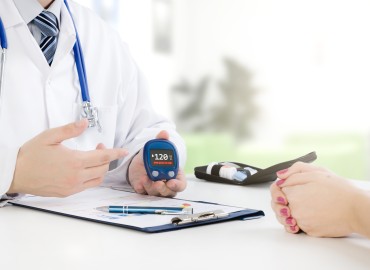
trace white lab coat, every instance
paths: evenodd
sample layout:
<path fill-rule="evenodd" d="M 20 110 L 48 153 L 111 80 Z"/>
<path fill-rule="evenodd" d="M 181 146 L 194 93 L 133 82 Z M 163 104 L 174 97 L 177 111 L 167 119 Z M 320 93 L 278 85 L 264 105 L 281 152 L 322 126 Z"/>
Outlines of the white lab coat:
<path fill-rule="evenodd" d="M 3 91 L 0 98 L 0 198 L 9 188 L 12 180 L 19 148 L 27 141 L 46 129 L 61 126 L 79 119 L 81 102 L 80 88 L 73 53 L 73 46 L 75 42 L 75 32 L 71 18 L 63 3 L 61 13 L 61 24 L 57 50 L 51 67 L 49 67 L 39 47 L 19 13 L 12 0 L 0 0 L 0 15 L 4 23 L 8 39 L 8 52 L 5 70 L 5 79 Z M 173 123 L 155 113 L 148 98 L 147 84 L 131 57 L 125 44 L 121 42 L 117 34 L 93 13 L 69 0 L 81 42 L 84 55 L 91 102 L 98 107 L 102 128 L 102 134 L 94 128 L 89 128 L 81 137 L 65 141 L 65 145 L 73 149 L 84 150 L 94 149 L 99 142 L 104 143 L 106 147 L 122 147 L 129 150 L 129 156 L 118 162 L 117 167 L 109 171 L 104 181 L 118 184 L 124 182 L 129 161 L 143 146 L 146 141 L 154 138 L 160 130 L 165 129 L 170 132 L 170 140 L 176 144 L 179 152 L 180 166 L 184 165 L 186 154 L 184 142 L 176 132 Z"/>

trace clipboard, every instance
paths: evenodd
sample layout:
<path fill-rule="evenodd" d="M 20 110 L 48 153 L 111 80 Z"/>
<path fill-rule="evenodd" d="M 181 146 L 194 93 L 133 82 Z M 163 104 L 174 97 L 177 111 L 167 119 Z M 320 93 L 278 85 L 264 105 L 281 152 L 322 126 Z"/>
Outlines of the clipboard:
<path fill-rule="evenodd" d="M 138 194 L 132 191 L 128 191 L 116 190 L 109 187 L 96 187 L 71 196 L 66 198 L 59 198 L 41 197 L 28 195 L 16 201 L 8 202 L 12 205 L 64 216 L 135 230 L 150 233 L 164 232 L 234 220 L 243 220 L 260 218 L 264 216 L 264 211 L 225 205 L 210 202 L 186 200 L 175 198 L 165 198 Z M 194 213 L 190 215 L 161 215 L 157 214 L 151 215 L 146 214 L 142 215 L 118 214 L 107 213 L 96 210 L 96 207 L 107 205 L 120 205 L 118 204 L 135 205 L 156 205 L 167 206 L 190 205 L 193 209 Z"/>

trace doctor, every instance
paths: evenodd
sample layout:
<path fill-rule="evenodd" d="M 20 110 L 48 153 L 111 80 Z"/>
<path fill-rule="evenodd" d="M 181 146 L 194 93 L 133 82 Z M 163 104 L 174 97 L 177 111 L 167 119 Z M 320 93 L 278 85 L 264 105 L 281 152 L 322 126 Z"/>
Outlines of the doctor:
<path fill-rule="evenodd" d="M 7 39 L 8 47 L 0 98 L 0 198 L 4 201 L 23 193 L 39 195 L 64 197 L 100 184 L 119 185 L 128 181 L 137 193 L 161 196 L 173 196 L 186 188 L 186 180 L 181 169 L 177 178 L 164 182 L 153 182 L 148 179 L 143 163 L 142 148 L 145 142 L 156 137 L 171 140 L 179 150 L 180 168 L 184 165 L 186 157 L 185 145 L 172 123 L 156 113 L 151 104 L 145 79 L 131 57 L 126 44 L 122 43 L 117 34 L 95 15 L 86 9 L 69 0 L 70 14 L 63 0 L 0 0 L 0 17 L 3 22 Z M 72 50 L 76 42 L 76 32 L 79 38 L 85 61 L 87 83 L 92 106 L 97 106 L 101 131 L 97 125 L 88 127 L 91 123 L 86 119 L 80 119 L 84 94 L 81 90 L 81 77 L 77 71 L 76 52 Z"/>

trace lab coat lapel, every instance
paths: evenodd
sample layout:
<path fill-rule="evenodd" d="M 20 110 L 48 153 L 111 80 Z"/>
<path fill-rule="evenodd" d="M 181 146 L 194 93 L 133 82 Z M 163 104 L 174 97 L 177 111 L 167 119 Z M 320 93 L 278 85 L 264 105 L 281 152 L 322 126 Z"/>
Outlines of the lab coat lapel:
<path fill-rule="evenodd" d="M 5 0 L 4 5 L 5 5 L 4 10 L 5 12 L 0 14 L 3 16 L 4 20 L 5 27 L 7 31 L 14 27 L 15 34 L 20 42 L 17 45 L 23 48 L 27 55 L 33 62 L 38 69 L 44 74 L 48 73 L 50 68 L 39 46 L 29 30 L 28 27 L 21 17 L 17 9 L 12 1 Z M 10 46 L 14 45 L 9 44 L 9 49 L 11 49 Z M 8 42 L 11 43 L 11 41 Z"/>
<path fill-rule="evenodd" d="M 23 46 L 25 51 L 27 55 L 35 65 L 40 71 L 43 74 L 47 75 L 50 71 L 50 67 L 47 62 L 46 59 L 39 46 L 35 39 L 29 30 L 27 25 L 23 22 L 22 24 L 17 27 L 19 28 L 17 32 L 19 39 L 23 41 L 21 46 Z"/>

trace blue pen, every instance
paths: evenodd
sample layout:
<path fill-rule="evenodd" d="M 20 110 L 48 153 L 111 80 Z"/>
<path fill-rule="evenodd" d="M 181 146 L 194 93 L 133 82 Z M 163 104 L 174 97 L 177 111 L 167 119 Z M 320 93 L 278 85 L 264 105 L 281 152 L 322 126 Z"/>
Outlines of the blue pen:
<path fill-rule="evenodd" d="M 156 214 L 169 215 L 188 214 L 192 214 L 193 212 L 193 208 L 189 207 L 159 207 L 139 206 L 104 206 L 100 207 L 97 207 L 96 210 L 111 213 L 135 214 Z"/>

